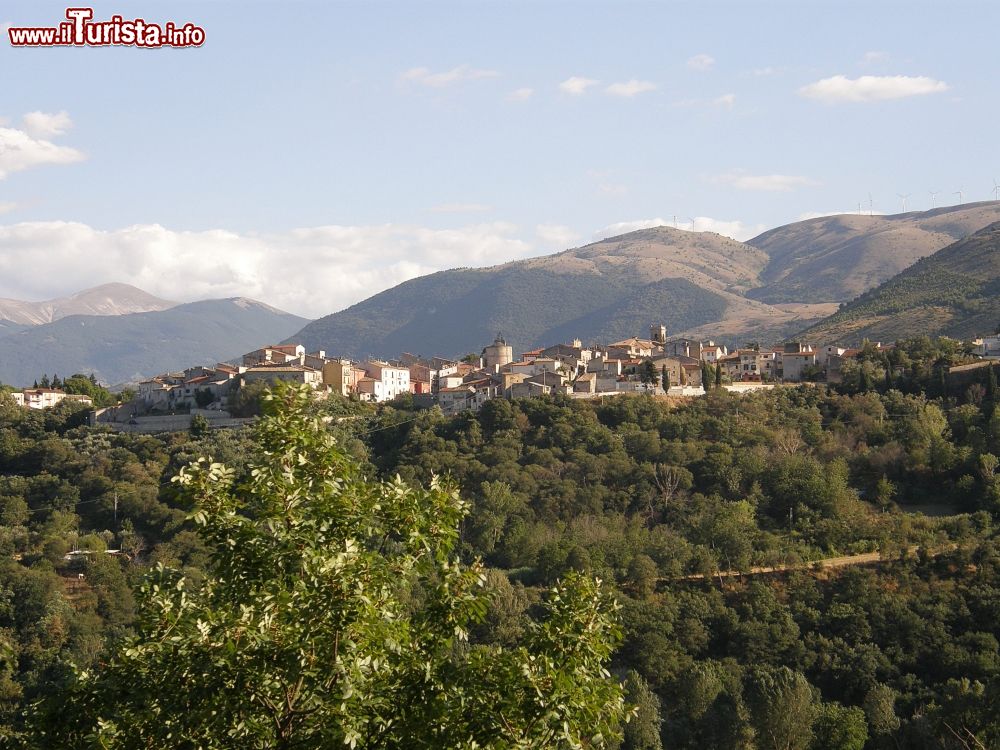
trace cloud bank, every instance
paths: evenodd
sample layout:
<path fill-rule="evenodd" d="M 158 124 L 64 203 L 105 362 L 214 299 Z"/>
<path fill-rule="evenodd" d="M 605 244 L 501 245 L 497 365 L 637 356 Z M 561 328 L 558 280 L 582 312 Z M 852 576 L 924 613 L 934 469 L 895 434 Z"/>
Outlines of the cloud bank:
<path fill-rule="evenodd" d="M 27 222 L 0 226 L 0 297 L 38 300 L 64 295 L 113 280 L 129 283 L 161 297 L 183 301 L 241 296 L 251 297 L 296 314 L 317 317 L 337 311 L 405 280 L 446 268 L 490 265 L 536 254 L 534 245 L 517 237 L 515 226 L 500 222 L 475 224 L 455 229 L 436 229 L 405 225 L 351 226 L 321 226 L 265 235 L 215 230 L 194 232 L 170 230 L 159 225 L 137 225 L 107 232 L 73 222 Z M 539 233 L 550 240 L 557 238 L 552 228 Z"/>
<path fill-rule="evenodd" d="M 565 93 L 577 96 L 582 94 L 589 88 L 599 83 L 597 80 L 578 76 L 574 76 L 567 79 L 559 84 L 559 89 Z"/>
<path fill-rule="evenodd" d="M 72 125 L 72 121 L 66 112 L 51 114 L 39 112 L 30 112 L 23 117 L 23 129 L 8 127 L 0 127 L 0 180 L 13 173 L 48 164 L 68 164 L 81 161 L 85 158 L 83 153 L 73 148 L 55 144 L 47 139 L 65 133 Z M 7 120 L 0 120 L 0 125 L 5 124 Z"/>
<path fill-rule="evenodd" d="M 647 81 L 642 81 L 635 79 L 631 79 L 630 81 L 614 83 L 605 88 L 606 93 L 616 96 L 630 98 L 639 94 L 655 90 L 658 87 L 654 83 Z"/>
<path fill-rule="evenodd" d="M 922 76 L 862 76 L 852 80 L 841 74 L 803 86 L 798 92 L 801 96 L 827 103 L 858 103 L 898 99 L 944 92 L 950 88 L 945 82 Z"/>
<path fill-rule="evenodd" d="M 744 241 L 758 235 L 767 229 L 764 224 L 748 225 L 740 221 L 732 221 L 720 220 L 709 217 L 687 217 L 678 220 L 658 218 L 642 219 L 613 223 L 593 233 L 593 237 L 595 241 L 639 230 L 661 226 L 672 227 L 680 230 L 700 232 L 711 232 L 730 237 L 739 241 Z"/>

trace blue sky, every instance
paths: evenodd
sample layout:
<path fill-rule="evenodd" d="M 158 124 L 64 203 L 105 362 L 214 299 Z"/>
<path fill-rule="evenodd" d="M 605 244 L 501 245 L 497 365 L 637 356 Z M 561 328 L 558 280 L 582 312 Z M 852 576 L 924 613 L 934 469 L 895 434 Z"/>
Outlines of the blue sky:
<path fill-rule="evenodd" d="M 197 23 L 206 29 L 207 43 L 196 49 L 77 48 L 15 49 L 0 39 L 0 148 L 0 233 L 0 296 L 39 299 L 118 279 L 178 300 L 244 294 L 311 317 L 331 312 L 417 274 L 454 266 L 491 264 L 553 251 L 656 220 L 747 238 L 761 230 L 814 214 L 853 210 L 872 193 L 876 212 L 898 213 L 904 192 L 909 210 L 929 208 L 935 189 L 937 205 L 989 198 L 1000 168 L 995 39 L 1000 13 L 993 2 L 463 2 L 118 2 L 95 5 L 95 15 Z M 56 25 L 67 5 L 33 0 L 0 4 L 0 25 Z M 42 251 L 59 261 L 42 272 L 28 261 Z"/>

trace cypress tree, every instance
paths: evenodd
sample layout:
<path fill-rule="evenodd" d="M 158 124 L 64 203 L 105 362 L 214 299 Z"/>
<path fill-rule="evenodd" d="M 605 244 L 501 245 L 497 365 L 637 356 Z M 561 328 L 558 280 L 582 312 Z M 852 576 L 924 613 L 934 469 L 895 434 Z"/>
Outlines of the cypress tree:
<path fill-rule="evenodd" d="M 722 384 L 722 372 L 721 363 L 717 362 L 715 368 L 715 375 L 714 373 L 715 380 L 715 384 L 716 388 L 720 388 Z"/>
<path fill-rule="evenodd" d="M 661 385 L 665 393 L 669 390 L 670 384 L 670 380 L 668 371 L 665 364 L 661 368 Z"/>

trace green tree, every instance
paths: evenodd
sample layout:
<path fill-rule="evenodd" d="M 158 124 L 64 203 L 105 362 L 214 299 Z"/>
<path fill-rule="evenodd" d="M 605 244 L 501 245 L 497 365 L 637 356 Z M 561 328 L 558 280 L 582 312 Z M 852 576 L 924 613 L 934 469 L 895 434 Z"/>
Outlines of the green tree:
<path fill-rule="evenodd" d="M 629 564 L 628 575 L 628 581 L 637 597 L 642 598 L 647 598 L 655 592 L 656 585 L 659 572 L 655 563 L 649 556 L 641 553 L 634 556 Z"/>
<path fill-rule="evenodd" d="M 189 430 L 189 432 L 192 438 L 199 439 L 204 437 L 210 433 L 210 424 L 207 418 L 200 414 L 195 414 L 191 419 Z"/>
<path fill-rule="evenodd" d="M 870 689 L 864 698 L 863 707 L 871 732 L 874 736 L 879 737 L 890 735 L 900 728 L 900 721 L 895 712 L 895 703 L 896 695 L 894 690 L 887 685 L 880 683 Z"/>
<path fill-rule="evenodd" d="M 640 373 L 641 382 L 649 384 L 655 383 L 656 379 L 656 372 L 652 360 L 647 359 L 643 362 Z"/>
<path fill-rule="evenodd" d="M 622 750 L 662 750 L 663 747 L 660 734 L 660 726 L 662 722 L 660 714 L 660 701 L 656 693 L 652 691 L 646 681 L 635 670 L 629 670 L 625 684 L 627 701 L 635 707 L 635 714 L 624 728 L 624 738 L 621 746 Z"/>
<path fill-rule="evenodd" d="M 38 746 L 259 748 L 322 747 L 387 748 L 503 748 L 600 747 L 616 739 L 625 710 L 621 686 L 609 678 L 605 666 L 620 638 L 614 603 L 594 579 L 572 573 L 548 592 L 543 620 L 531 624 L 522 647 L 468 646 L 468 629 L 486 614 L 483 569 L 462 567 L 456 555 L 459 524 L 468 507 L 455 490 L 435 479 L 427 489 L 409 487 L 399 479 L 373 483 L 310 410 L 310 390 L 283 386 L 263 396 L 268 416 L 258 423 L 247 478 L 237 483 L 233 469 L 203 457 L 174 478 L 195 504 L 191 517 L 212 556 L 200 583 L 159 565 L 141 586 L 136 636 L 98 671 L 80 673 L 67 689 L 34 710 Z"/>
<path fill-rule="evenodd" d="M 661 386 L 665 393 L 670 389 L 670 382 L 669 373 L 665 364 L 661 368 Z"/>
<path fill-rule="evenodd" d="M 195 401 L 197 406 L 202 409 L 206 408 L 215 401 L 215 396 L 209 388 L 202 389 L 196 389 L 195 394 Z"/>
<path fill-rule="evenodd" d="M 756 733 L 756 746 L 761 750 L 805 750 L 812 739 L 812 727 L 816 714 L 813 689 L 803 675 L 786 667 L 776 669 L 757 667 L 748 672 L 745 696 L 748 705 L 751 723 Z"/>
<path fill-rule="evenodd" d="M 809 746 L 809 750 L 862 750 L 868 740 L 867 722 L 864 711 L 858 707 L 846 707 L 834 702 L 821 704 L 814 726 L 814 740 Z"/>
<path fill-rule="evenodd" d="M 721 363 L 717 362 L 715 366 L 714 376 L 715 384 L 716 389 L 721 388 L 722 382 L 722 370 Z"/>

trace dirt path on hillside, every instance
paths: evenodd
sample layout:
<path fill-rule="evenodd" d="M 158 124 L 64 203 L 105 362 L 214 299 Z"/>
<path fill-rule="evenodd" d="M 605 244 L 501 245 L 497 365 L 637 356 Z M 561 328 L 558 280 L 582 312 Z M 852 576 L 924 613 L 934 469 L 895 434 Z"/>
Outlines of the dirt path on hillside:
<path fill-rule="evenodd" d="M 899 555 L 884 556 L 880 551 L 859 554 L 833 557 L 780 566 L 755 566 L 746 571 L 721 571 L 710 574 L 695 574 L 669 579 L 659 579 L 663 583 L 678 581 L 687 581 L 702 580 L 708 577 L 712 579 L 723 579 L 735 577 L 774 574 L 798 570 L 822 570 L 882 563 L 899 559 Z M 929 552 L 929 556 L 934 557 L 944 552 L 956 549 L 957 545 L 952 544 L 942 550 Z M 911 555 L 916 553 L 920 547 L 913 546 L 908 549 L 907 554 Z"/>

